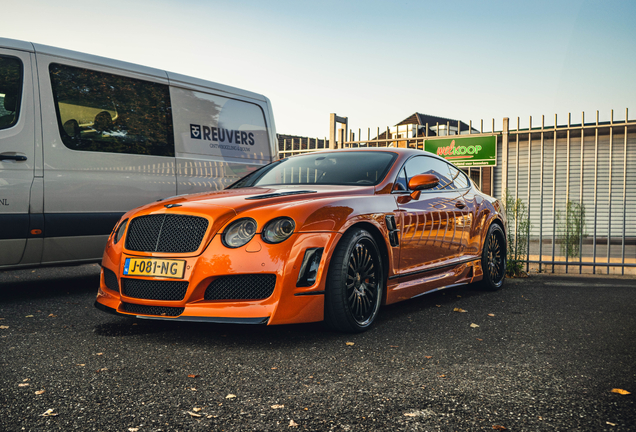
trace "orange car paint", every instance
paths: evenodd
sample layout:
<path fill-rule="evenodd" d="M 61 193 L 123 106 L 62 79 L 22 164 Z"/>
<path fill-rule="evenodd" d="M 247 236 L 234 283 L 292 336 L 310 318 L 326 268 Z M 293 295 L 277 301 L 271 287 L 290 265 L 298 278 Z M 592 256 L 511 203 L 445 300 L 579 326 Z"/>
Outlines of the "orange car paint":
<path fill-rule="evenodd" d="M 268 325 L 322 321 L 324 312 L 324 294 L 331 256 L 342 235 L 353 226 L 363 226 L 374 235 L 383 256 L 387 284 L 384 302 L 388 304 L 414 297 L 438 288 L 481 280 L 483 274 L 480 262 L 484 235 L 495 220 L 505 226 L 505 218 L 497 202 L 473 188 L 461 193 L 453 191 L 430 194 L 423 192 L 417 201 L 408 195 L 392 192 L 396 175 L 409 156 L 423 152 L 409 149 L 376 149 L 396 153 L 397 157 L 385 178 L 376 186 L 328 186 L 302 185 L 303 189 L 319 192 L 258 200 L 245 200 L 246 197 L 274 192 L 276 187 L 234 189 L 171 198 L 129 211 L 121 220 L 152 214 L 184 214 L 204 217 L 210 222 L 201 245 L 195 252 L 185 254 L 133 252 L 124 249 L 125 238 L 114 244 L 114 232 L 108 240 L 101 266 L 111 270 L 121 279 L 125 258 L 132 257 L 183 259 L 187 262 L 184 279 L 190 283 L 183 301 L 164 301 L 133 299 L 107 288 L 102 274 L 97 297 L 98 303 L 122 314 L 136 315 L 121 310 L 122 302 L 150 305 L 186 307 L 180 318 L 214 317 L 221 318 L 269 318 Z M 214 277 L 229 275 L 266 273 L 277 275 L 273 296 L 263 300 L 204 300 L 203 293 Z M 279 244 L 267 244 L 257 235 L 243 247 L 231 249 L 221 243 L 223 228 L 236 219 L 248 216 L 256 220 L 259 230 L 267 222 L 279 216 L 292 217 L 297 227 L 291 237 Z M 305 251 L 310 248 L 324 248 L 316 283 L 310 287 L 296 287 Z M 394 216 L 400 236 L 399 246 L 390 245 L 385 219 L 388 214 Z M 180 207 L 165 208 L 170 204 L 180 204 Z"/>

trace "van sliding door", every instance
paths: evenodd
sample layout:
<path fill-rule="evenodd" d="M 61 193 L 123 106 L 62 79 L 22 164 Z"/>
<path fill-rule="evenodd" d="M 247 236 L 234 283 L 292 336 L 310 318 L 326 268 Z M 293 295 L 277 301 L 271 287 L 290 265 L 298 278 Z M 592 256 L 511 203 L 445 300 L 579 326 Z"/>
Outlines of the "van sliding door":
<path fill-rule="evenodd" d="M 44 235 L 43 262 L 94 261 L 101 258 L 107 237 L 121 215 L 132 208 L 176 194 L 174 148 L 170 98 L 166 76 L 153 76 L 43 55 L 38 55 L 38 66 L 42 104 L 44 163 Z"/>

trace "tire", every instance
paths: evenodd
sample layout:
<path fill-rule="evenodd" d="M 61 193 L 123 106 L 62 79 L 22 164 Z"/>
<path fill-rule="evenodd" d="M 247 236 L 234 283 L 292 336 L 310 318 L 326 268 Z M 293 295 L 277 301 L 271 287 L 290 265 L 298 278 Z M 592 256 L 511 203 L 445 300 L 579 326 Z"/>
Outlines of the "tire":
<path fill-rule="evenodd" d="M 331 259 L 328 273 L 325 297 L 325 323 L 329 329 L 343 332 L 356 333 L 365 331 L 373 324 L 381 304 L 385 284 L 383 270 L 379 250 L 376 243 L 371 234 L 362 229 L 353 229 L 345 234 L 338 244 Z"/>
<path fill-rule="evenodd" d="M 505 281 L 506 267 L 506 246 L 504 233 L 499 224 L 492 224 L 489 229 L 485 239 L 482 254 L 482 258 L 481 262 L 483 274 L 483 279 L 481 282 L 481 288 L 486 290 L 493 291 L 500 289 L 503 285 Z"/>

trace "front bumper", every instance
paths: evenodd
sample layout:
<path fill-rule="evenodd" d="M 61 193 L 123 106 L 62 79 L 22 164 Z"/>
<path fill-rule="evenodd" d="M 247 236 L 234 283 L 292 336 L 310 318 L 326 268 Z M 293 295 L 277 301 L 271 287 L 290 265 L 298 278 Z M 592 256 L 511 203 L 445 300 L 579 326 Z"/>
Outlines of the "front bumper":
<path fill-rule="evenodd" d="M 117 287 L 107 287 L 103 270 L 95 306 L 101 310 L 119 315 L 132 316 L 140 318 L 226 323 L 267 324 L 284 324 L 322 321 L 324 317 L 324 294 L 329 258 L 340 234 L 338 233 L 297 233 L 284 242 L 275 245 L 263 243 L 257 236 L 242 248 L 230 249 L 222 245 L 220 236 L 216 235 L 201 255 L 193 257 L 170 256 L 153 254 L 131 254 L 108 245 L 102 261 L 102 267 L 111 270 L 117 276 Z M 139 257 L 181 259 L 186 260 L 186 268 L 183 280 L 189 282 L 183 300 L 151 300 L 126 296 L 122 291 L 123 266 L 126 257 Z M 209 285 L 218 278 L 240 275 L 258 275 L 271 274 L 277 276 L 273 292 L 268 298 L 253 300 L 205 300 L 205 292 Z M 296 287 L 306 249 L 324 248 L 315 283 L 309 287 Z M 134 277 L 138 279 L 160 281 L 166 278 Z M 165 310 L 169 313 L 159 313 Z"/>

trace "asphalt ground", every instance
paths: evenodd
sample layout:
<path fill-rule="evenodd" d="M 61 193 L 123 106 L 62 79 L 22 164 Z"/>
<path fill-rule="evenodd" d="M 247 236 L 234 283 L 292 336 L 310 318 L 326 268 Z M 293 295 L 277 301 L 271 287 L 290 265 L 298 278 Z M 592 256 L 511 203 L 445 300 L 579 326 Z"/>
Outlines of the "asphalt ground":
<path fill-rule="evenodd" d="M 507 430 L 514 431 L 636 431 L 636 280 L 630 278 L 539 276 L 510 280 L 498 292 L 483 292 L 471 286 L 445 290 L 381 309 L 377 324 L 365 334 L 349 335 L 326 331 L 320 324 L 266 327 L 136 320 L 109 315 L 93 308 L 99 269 L 97 265 L 68 268 L 0 272 L 0 431 L 171 431 L 304 430 L 366 431 L 370 430 L 447 431 Z M 630 395 L 613 394 L 612 389 L 630 390 Z"/>

